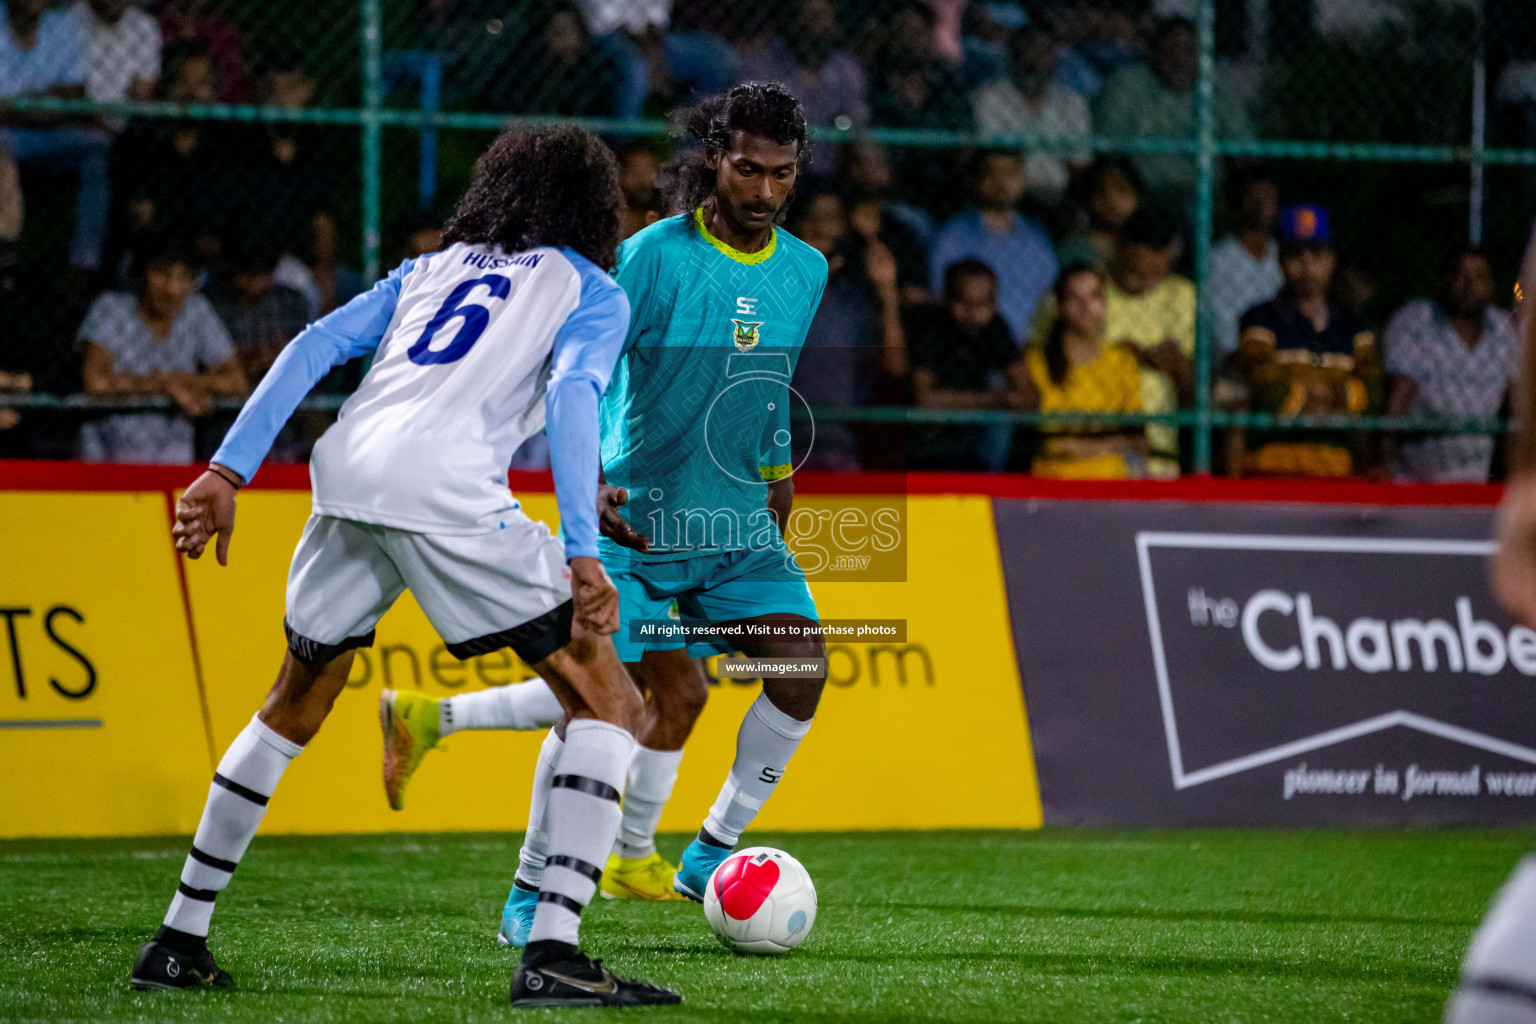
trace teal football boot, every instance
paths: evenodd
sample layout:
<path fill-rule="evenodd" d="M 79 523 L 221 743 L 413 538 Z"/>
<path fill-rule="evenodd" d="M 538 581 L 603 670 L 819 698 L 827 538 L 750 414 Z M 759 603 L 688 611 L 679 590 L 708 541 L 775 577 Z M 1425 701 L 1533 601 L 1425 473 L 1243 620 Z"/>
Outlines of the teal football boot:
<path fill-rule="evenodd" d="M 672 883 L 676 891 L 691 900 L 702 903 L 708 880 L 714 872 L 733 852 L 732 848 L 721 845 L 714 841 L 706 840 L 702 832 L 686 848 L 680 861 Z"/>

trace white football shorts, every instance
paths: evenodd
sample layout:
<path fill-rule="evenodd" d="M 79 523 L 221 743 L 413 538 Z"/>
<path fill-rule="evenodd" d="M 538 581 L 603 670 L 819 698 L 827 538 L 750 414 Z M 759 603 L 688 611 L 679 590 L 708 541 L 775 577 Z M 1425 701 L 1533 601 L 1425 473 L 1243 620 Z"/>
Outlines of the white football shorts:
<path fill-rule="evenodd" d="M 291 654 L 305 663 L 322 664 L 353 648 L 372 646 L 376 623 L 408 588 L 451 653 L 462 660 L 508 647 L 531 666 L 570 642 L 571 585 L 562 542 L 543 524 L 514 509 L 505 514 L 498 530 L 470 535 L 426 534 L 322 515 L 310 515 L 295 551 L 288 576 L 285 629 Z"/>

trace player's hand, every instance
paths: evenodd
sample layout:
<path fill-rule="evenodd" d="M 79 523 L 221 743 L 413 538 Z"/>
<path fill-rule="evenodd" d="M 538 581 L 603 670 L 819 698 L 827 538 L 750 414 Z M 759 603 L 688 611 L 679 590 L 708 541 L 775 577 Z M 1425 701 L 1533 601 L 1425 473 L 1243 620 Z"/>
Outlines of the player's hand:
<path fill-rule="evenodd" d="M 612 634 L 619 629 L 619 614 L 618 593 L 599 559 L 588 557 L 571 558 L 573 612 L 572 635 L 577 638 Z"/>
<path fill-rule="evenodd" d="M 1536 475 L 1526 473 L 1511 478 L 1506 486 L 1504 497 L 1498 511 L 1496 533 L 1498 546 L 1492 561 L 1491 575 L 1494 592 L 1506 609 L 1518 620 L 1528 627 L 1536 628 Z"/>
<path fill-rule="evenodd" d="M 216 556 L 220 565 L 227 565 L 227 554 L 234 526 L 237 492 L 234 485 L 218 473 L 206 471 L 186 490 L 176 503 L 176 521 L 172 529 L 176 549 L 194 559 L 201 557 L 209 541 L 217 537 Z"/>
<path fill-rule="evenodd" d="M 627 501 L 627 490 L 604 482 L 599 484 L 598 493 L 599 530 L 602 535 L 625 547 L 642 552 L 649 551 L 650 537 L 637 531 L 618 511 Z"/>

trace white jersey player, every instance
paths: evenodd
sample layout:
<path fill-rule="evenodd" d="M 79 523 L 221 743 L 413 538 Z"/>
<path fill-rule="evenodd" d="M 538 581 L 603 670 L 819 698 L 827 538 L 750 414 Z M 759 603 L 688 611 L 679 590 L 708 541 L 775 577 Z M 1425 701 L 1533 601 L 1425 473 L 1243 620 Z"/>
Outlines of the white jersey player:
<path fill-rule="evenodd" d="M 1460 986 L 1447 1007 L 1446 1024 L 1536 1024 L 1536 855 L 1528 856 L 1517 866 L 1476 933 L 1463 964 Z M 1525 424 L 1513 444 L 1509 478 L 1498 516 L 1498 548 L 1492 563 L 1492 586 L 1505 607 L 1525 626 L 1536 628 L 1536 432 L 1530 419 L 1536 408 L 1536 303 L 1529 294 L 1536 288 L 1536 234 L 1533 230 L 1516 290 L 1516 325 L 1524 346 L 1522 378 L 1514 392 L 1516 415 Z"/>
<path fill-rule="evenodd" d="M 545 678 L 570 719 L 546 818 L 550 847 L 532 938 L 511 983 L 514 1006 L 630 1005 L 678 1002 L 676 993 L 614 975 L 577 948 L 580 913 L 591 898 L 620 821 L 619 796 L 632 757 L 642 701 L 609 639 L 618 626 L 617 593 L 597 557 L 598 405 L 625 337 L 630 312 L 624 293 L 608 275 L 617 242 L 617 174 L 612 155 L 598 138 L 576 128 L 501 135 L 477 165 L 475 179 L 444 230 L 446 250 L 404 263 L 369 292 L 306 329 L 287 347 L 252 396 L 209 467 L 177 504 L 176 546 L 196 558 L 214 537 L 219 563 L 226 563 L 238 487 L 252 478 L 281 427 L 310 388 L 332 365 L 372 352 L 374 364 L 312 456 L 313 511 L 295 551 L 287 585 L 287 654 L 272 693 L 222 758 L 165 924 L 139 954 L 130 979 L 138 989 L 229 984 L 205 946 L 209 921 L 286 767 L 317 731 L 345 684 L 356 648 L 372 643 L 375 624 L 408 587 L 451 652 L 462 659 L 508 646 Z M 524 514 L 507 485 L 507 467 L 518 444 L 547 425 L 564 542 Z"/>

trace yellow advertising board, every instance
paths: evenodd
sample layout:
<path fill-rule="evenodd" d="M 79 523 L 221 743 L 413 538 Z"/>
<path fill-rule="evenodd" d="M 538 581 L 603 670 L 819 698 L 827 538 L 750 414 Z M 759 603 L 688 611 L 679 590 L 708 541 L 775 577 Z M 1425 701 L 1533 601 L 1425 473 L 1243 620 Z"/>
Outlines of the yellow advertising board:
<path fill-rule="evenodd" d="M 63 640 L 91 638 L 102 676 L 95 716 L 141 733 L 131 743 L 106 744 L 116 761 L 86 754 L 87 732 L 0 730 L 0 744 L 26 743 L 29 778 L 83 777 L 111 812 L 97 815 L 85 796 L 63 811 L 43 794 L 0 814 L 0 835 L 121 834 L 192 831 L 211 770 L 190 645 L 195 638 L 204 683 L 207 730 L 220 754 L 260 705 L 283 659 L 284 587 L 289 560 L 310 506 L 306 492 L 243 492 L 227 568 L 208 557 L 184 564 L 192 631 L 188 634 L 162 495 L 0 495 L 58 534 L 27 529 L 27 545 L 7 545 L 8 605 L 35 609 L 15 624 L 47 644 L 46 615 L 55 605 L 81 602 L 85 624 L 60 613 L 52 621 Z M 906 568 L 903 582 L 820 582 L 812 585 L 823 619 L 905 619 L 907 634 L 900 643 L 829 643 L 829 683 L 814 726 L 755 828 L 797 830 L 1039 826 L 1041 812 L 989 501 L 982 497 L 904 497 Z M 350 684 L 317 737 L 289 769 L 270 804 L 263 832 L 292 833 L 523 829 L 539 733 L 456 733 L 423 762 L 402 813 L 389 811 L 382 791 L 377 698 L 385 686 L 441 697 L 530 678 L 531 672 L 506 651 L 461 663 L 449 655 L 408 593 L 380 622 L 375 647 L 359 655 Z M 759 687 L 726 680 L 715 687 L 683 761 L 681 778 L 661 824 L 663 831 L 697 830 L 732 761 L 736 729 Z M 67 687 L 82 686 L 82 667 L 57 645 L 40 647 L 26 679 L 34 716 L 86 715 L 85 702 L 46 692 L 49 670 Z M 552 495 L 521 495 L 530 516 L 556 521 Z M 848 500 L 804 496 L 796 508 L 844 508 Z M 137 782 L 146 770 L 155 773 L 147 788 Z M 955 782 L 987 778 L 985 788 Z"/>
<path fill-rule="evenodd" d="M 197 824 L 211 775 L 209 749 L 175 559 L 169 540 L 166 495 L 154 493 L 0 493 L 0 647 L 0 758 L 6 778 L 0 790 L 0 837 L 51 835 L 86 836 L 191 832 Z"/>

